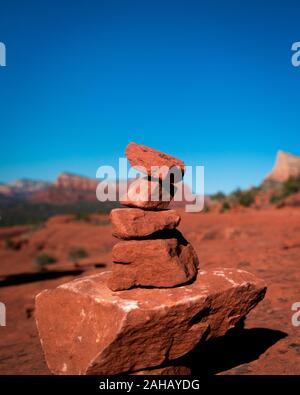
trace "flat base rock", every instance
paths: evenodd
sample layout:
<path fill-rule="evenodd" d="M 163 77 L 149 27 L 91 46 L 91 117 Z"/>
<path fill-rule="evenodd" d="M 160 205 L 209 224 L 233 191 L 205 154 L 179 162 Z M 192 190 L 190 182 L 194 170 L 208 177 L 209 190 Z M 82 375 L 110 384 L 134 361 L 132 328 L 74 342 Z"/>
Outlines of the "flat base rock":
<path fill-rule="evenodd" d="M 36 320 L 41 342 L 49 369 L 55 374 L 114 374 L 135 372 L 144 369 L 157 368 L 189 352 L 200 342 L 213 337 L 221 336 L 247 315 L 265 295 L 266 289 L 265 283 L 248 272 L 231 269 L 221 269 L 208 272 L 200 272 L 196 281 L 189 285 L 170 289 L 135 289 L 119 292 L 112 292 L 106 284 L 111 272 L 106 272 L 77 279 L 51 290 L 45 290 L 36 296 Z"/>
<path fill-rule="evenodd" d="M 112 232 L 114 236 L 123 239 L 135 239 L 149 236 L 156 232 L 168 229 L 174 229 L 180 224 L 180 215 L 175 210 L 147 211 L 136 208 L 120 208 L 116 209 L 113 209 L 110 214 L 110 218 L 112 225 Z"/>

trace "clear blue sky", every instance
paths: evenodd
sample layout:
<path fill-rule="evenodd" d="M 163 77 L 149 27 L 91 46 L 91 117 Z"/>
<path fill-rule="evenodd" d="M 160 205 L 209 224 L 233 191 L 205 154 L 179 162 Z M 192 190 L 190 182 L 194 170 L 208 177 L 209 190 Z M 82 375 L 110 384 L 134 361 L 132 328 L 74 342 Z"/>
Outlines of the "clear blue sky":
<path fill-rule="evenodd" d="M 278 148 L 300 155 L 300 69 L 291 66 L 291 44 L 300 40 L 300 3 L 296 1 L 259 1 L 127 0 L 74 0 L 28 1 L 2 0 L 0 7 L 0 40 L 7 46 L 7 67 L 0 67 L 0 126 L 1 136 L 0 181 L 4 182 L 23 177 L 52 180 L 63 170 L 94 177 L 97 167 L 103 164 L 115 164 L 128 142 L 136 141 L 179 156 L 188 164 L 201 164 L 205 166 L 206 178 L 205 183 L 206 193 L 258 184 L 272 166 Z"/>

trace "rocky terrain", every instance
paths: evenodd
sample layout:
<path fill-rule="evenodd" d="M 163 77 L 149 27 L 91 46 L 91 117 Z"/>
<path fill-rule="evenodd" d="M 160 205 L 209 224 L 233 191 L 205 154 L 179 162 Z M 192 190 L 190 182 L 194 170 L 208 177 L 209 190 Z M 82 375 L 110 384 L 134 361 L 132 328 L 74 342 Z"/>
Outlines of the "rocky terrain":
<path fill-rule="evenodd" d="M 292 325 L 292 304 L 300 301 L 299 285 L 300 277 L 299 267 L 300 253 L 300 209 L 288 208 L 261 210 L 248 209 L 238 212 L 189 214 L 180 209 L 181 221 L 179 229 L 192 244 L 198 254 L 201 270 L 212 270 L 220 267 L 237 268 L 251 272 L 266 281 L 268 288 L 265 298 L 249 315 L 245 322 L 245 328 L 231 332 L 222 339 L 212 341 L 203 348 L 195 351 L 189 362 L 196 374 L 224 373 L 229 374 L 279 374 L 283 373 L 300 374 L 300 359 L 299 328 Z M 9 229 L 11 239 L 22 236 L 28 241 L 16 250 L 10 248 L 2 239 L 0 253 L 1 270 L 0 277 L 0 301 L 5 303 L 7 308 L 7 327 L 0 327 L 0 373 L 5 374 L 49 374 L 42 352 L 34 320 L 34 296 L 45 288 L 50 289 L 75 278 L 105 271 L 111 267 L 111 251 L 116 239 L 111 235 L 112 229 L 107 216 L 103 216 L 97 221 L 78 221 L 63 217 L 55 217 L 40 229 Z M 48 265 L 48 271 L 43 272 L 37 271 L 35 258 L 44 251 L 57 258 L 57 262 Z M 69 260 L 70 251 L 76 247 L 86 250 L 89 256 L 78 259 L 79 264 Z"/>

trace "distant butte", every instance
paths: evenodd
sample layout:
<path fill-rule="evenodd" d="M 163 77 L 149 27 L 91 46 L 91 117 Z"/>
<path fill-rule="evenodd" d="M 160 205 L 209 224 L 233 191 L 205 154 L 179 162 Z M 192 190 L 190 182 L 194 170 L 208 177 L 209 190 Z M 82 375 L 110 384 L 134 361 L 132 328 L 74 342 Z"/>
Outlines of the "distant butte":
<path fill-rule="evenodd" d="M 291 177 L 295 177 L 300 176 L 300 157 L 287 153 L 283 151 L 278 151 L 275 164 L 271 172 L 265 177 L 264 182 L 275 182 L 280 183 L 286 181 Z"/>

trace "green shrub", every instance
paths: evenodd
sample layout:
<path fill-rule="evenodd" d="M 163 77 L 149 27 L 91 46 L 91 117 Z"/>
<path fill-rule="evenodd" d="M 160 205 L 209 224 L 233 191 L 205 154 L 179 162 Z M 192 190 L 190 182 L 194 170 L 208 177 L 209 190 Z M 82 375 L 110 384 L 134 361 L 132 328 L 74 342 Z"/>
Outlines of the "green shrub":
<path fill-rule="evenodd" d="M 38 255 L 35 260 L 35 263 L 40 271 L 45 271 L 47 267 L 47 265 L 56 263 L 57 262 L 57 258 L 51 255 L 46 253 L 41 253 L 43 254 Z"/>
<path fill-rule="evenodd" d="M 92 222 L 95 225 L 100 225 L 105 226 L 110 224 L 110 223 L 109 219 L 97 219 Z"/>
<path fill-rule="evenodd" d="M 74 219 L 76 220 L 74 221 L 79 221 L 90 222 L 90 218 L 88 213 L 85 213 L 81 212 L 76 214 Z"/>
<path fill-rule="evenodd" d="M 290 195 L 299 191 L 300 191 L 300 176 L 298 177 L 292 177 L 283 183 L 282 188 L 282 193 L 283 197 L 286 197 Z"/>
<path fill-rule="evenodd" d="M 271 204 L 275 204 L 279 203 L 282 199 L 283 197 L 281 193 L 279 192 L 275 192 L 270 196 L 269 201 Z"/>
<path fill-rule="evenodd" d="M 206 204 L 205 203 L 203 210 L 202 211 L 203 213 L 207 213 L 210 212 L 210 207 Z"/>
<path fill-rule="evenodd" d="M 226 201 L 224 201 L 221 208 L 220 209 L 220 213 L 223 213 L 229 210 L 230 210 L 230 204 Z"/>
<path fill-rule="evenodd" d="M 68 257 L 69 260 L 75 262 L 80 259 L 84 258 L 88 256 L 88 254 L 84 248 L 78 247 L 74 247 L 76 248 L 72 248 L 69 252 Z"/>
<path fill-rule="evenodd" d="M 283 182 L 281 186 L 270 196 L 270 203 L 274 203 L 275 204 L 279 203 L 285 198 L 295 193 L 300 191 L 300 176 L 296 177 L 292 177 L 287 180 L 287 181 Z"/>
<path fill-rule="evenodd" d="M 254 203 L 256 194 L 257 192 L 257 188 L 251 188 L 251 189 L 243 191 L 244 190 L 238 189 L 231 194 L 230 197 L 234 202 L 243 206 L 248 207 L 252 205 Z"/>
<path fill-rule="evenodd" d="M 9 250 L 16 250 L 16 246 L 13 240 L 9 238 L 7 239 L 5 239 L 5 248 Z"/>
<path fill-rule="evenodd" d="M 211 199 L 214 200 L 221 201 L 225 199 L 226 197 L 226 196 L 222 191 L 218 191 L 218 192 L 210 196 Z"/>
<path fill-rule="evenodd" d="M 239 203 L 243 206 L 248 207 L 252 205 L 250 204 L 253 204 L 255 200 L 255 196 L 253 192 L 251 191 L 243 191 L 241 195 L 240 196 Z"/>

